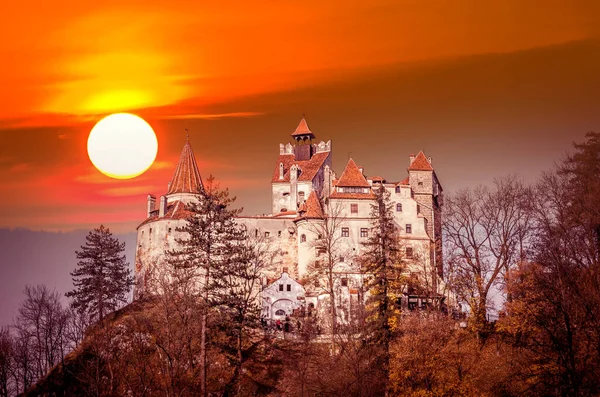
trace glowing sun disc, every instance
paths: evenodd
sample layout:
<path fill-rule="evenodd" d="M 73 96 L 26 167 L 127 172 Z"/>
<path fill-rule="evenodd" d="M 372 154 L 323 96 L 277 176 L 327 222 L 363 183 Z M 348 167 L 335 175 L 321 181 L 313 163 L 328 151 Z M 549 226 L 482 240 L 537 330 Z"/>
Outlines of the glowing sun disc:
<path fill-rule="evenodd" d="M 144 120 L 138 116 L 127 113 L 116 113 L 103 118 L 93 127 L 89 135 L 87 144 L 88 154 L 91 161 L 98 170 L 109 177 L 120 179 L 128 179 L 138 176 L 146 171 L 153 163 L 156 157 L 158 149 L 158 144 L 156 136 L 151 126 Z"/>

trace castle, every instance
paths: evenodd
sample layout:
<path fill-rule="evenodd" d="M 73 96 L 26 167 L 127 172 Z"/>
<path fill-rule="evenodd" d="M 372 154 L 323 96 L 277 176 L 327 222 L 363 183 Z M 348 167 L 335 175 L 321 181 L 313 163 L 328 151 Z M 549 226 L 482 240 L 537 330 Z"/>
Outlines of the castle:
<path fill-rule="evenodd" d="M 336 297 L 339 316 L 342 323 L 349 321 L 353 307 L 365 298 L 361 296 L 363 276 L 357 259 L 370 232 L 370 210 L 375 198 L 374 189 L 383 187 L 390 193 L 395 219 L 402 242 L 403 257 L 409 263 L 408 270 L 411 277 L 426 281 L 434 295 L 439 295 L 442 288 L 441 218 L 443 202 L 442 188 L 433 169 L 432 162 L 422 151 L 409 157 L 407 177 L 400 182 L 391 182 L 380 176 L 366 176 L 363 168 L 350 159 L 339 177 L 332 169 L 332 141 L 313 143 L 315 137 L 304 117 L 292 134 L 293 143 L 281 144 L 271 179 L 272 200 L 271 214 L 256 216 L 239 216 L 238 223 L 244 225 L 249 234 L 267 240 L 275 258 L 273 264 L 265 273 L 263 283 L 263 317 L 270 319 L 281 319 L 300 308 L 319 308 L 329 295 L 317 288 L 304 286 L 302 282 L 323 253 L 316 248 L 314 243 L 320 236 L 319 227 L 327 217 L 341 219 L 335 232 L 339 234 L 335 273 Z M 164 251 L 175 247 L 176 229 L 186 222 L 186 204 L 196 199 L 195 193 L 204 186 L 191 146 L 188 141 L 184 147 L 166 194 L 160 197 L 157 207 L 156 196 L 149 195 L 147 199 L 147 218 L 137 227 L 137 247 L 135 265 L 135 296 L 139 297 L 149 289 L 164 263 Z M 431 295 L 422 296 L 408 290 L 406 302 L 409 308 L 424 306 L 431 302 Z"/>

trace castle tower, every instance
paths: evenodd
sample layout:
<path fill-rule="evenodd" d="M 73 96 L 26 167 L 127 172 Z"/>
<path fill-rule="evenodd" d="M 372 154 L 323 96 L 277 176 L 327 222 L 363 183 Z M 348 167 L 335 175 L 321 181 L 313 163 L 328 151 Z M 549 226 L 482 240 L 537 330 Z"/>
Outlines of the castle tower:
<path fill-rule="evenodd" d="M 184 146 L 172 180 L 169 182 L 167 194 L 167 202 L 172 202 L 178 200 L 183 201 L 187 203 L 195 198 L 195 194 L 203 189 L 203 183 L 189 139 Z"/>
<path fill-rule="evenodd" d="M 314 254 L 314 247 L 311 243 L 319 237 L 315 234 L 317 230 L 314 225 L 324 220 L 325 216 L 321 203 L 315 191 L 312 191 L 305 203 L 301 205 L 298 212 L 298 216 L 294 221 L 298 230 L 297 234 L 298 252 L 298 275 L 300 279 L 306 275 L 308 267 L 315 259 Z"/>
<path fill-rule="evenodd" d="M 312 143 L 315 136 L 309 128 L 305 118 L 302 118 L 295 130 L 291 134 L 294 144 L 280 144 L 280 151 L 272 177 L 272 211 L 273 215 L 285 213 L 296 214 L 300 205 L 305 202 L 312 191 L 316 191 L 319 197 L 322 196 L 324 181 L 324 168 L 327 164 L 331 168 L 331 141 L 326 142 Z"/>
<path fill-rule="evenodd" d="M 160 197 L 158 208 L 155 208 L 156 198 L 152 195 L 147 196 L 147 218 L 137 227 L 137 246 L 135 262 L 135 276 L 134 297 L 138 298 L 147 292 L 154 292 L 158 284 L 155 280 L 159 280 L 166 264 L 164 255 L 166 251 L 175 248 L 178 235 L 177 228 L 183 226 L 189 213 L 186 209 L 186 204 L 197 200 L 197 193 L 203 189 L 202 180 L 190 142 L 186 141 L 173 176 L 168 186 L 167 193 Z"/>
<path fill-rule="evenodd" d="M 421 150 L 416 156 L 410 154 L 410 161 L 408 169 L 409 177 L 409 182 L 414 198 L 418 205 L 418 211 L 426 220 L 426 232 L 432 240 L 431 255 L 433 259 L 432 264 L 437 271 L 439 276 L 443 278 L 442 245 L 441 216 L 443 201 L 442 188 L 438 180 L 432 165 L 431 158 L 427 158 Z"/>

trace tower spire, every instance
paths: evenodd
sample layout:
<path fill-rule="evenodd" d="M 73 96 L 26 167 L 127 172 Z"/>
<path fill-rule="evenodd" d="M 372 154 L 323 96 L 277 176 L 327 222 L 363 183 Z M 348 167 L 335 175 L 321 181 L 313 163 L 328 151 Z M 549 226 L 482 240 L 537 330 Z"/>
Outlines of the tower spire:
<path fill-rule="evenodd" d="M 184 146 L 172 180 L 170 182 L 167 194 L 184 193 L 196 193 L 203 188 L 203 185 L 201 177 L 193 151 L 188 136 Z"/>

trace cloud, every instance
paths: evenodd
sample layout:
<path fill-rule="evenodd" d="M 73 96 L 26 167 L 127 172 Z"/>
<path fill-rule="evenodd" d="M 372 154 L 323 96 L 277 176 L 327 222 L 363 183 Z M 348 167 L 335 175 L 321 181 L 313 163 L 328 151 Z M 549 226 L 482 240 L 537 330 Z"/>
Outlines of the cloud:
<path fill-rule="evenodd" d="M 162 119 L 188 120 L 191 119 L 200 119 L 215 120 L 219 119 L 228 118 L 252 117 L 261 116 L 267 114 L 264 112 L 252 112 L 249 111 L 245 112 L 234 112 L 215 114 L 187 114 L 173 115 L 163 116 Z"/>

